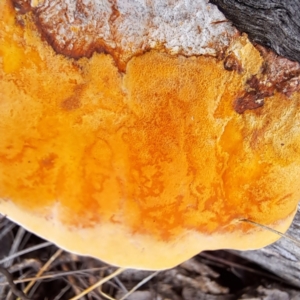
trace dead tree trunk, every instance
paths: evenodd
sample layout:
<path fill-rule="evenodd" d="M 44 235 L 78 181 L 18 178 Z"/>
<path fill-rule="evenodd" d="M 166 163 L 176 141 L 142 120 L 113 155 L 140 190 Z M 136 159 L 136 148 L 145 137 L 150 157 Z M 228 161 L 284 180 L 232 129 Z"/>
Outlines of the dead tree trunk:
<path fill-rule="evenodd" d="M 278 54 L 293 60 L 300 62 L 300 0 L 290 0 L 292 1 L 281 0 L 210 0 L 211 3 L 216 4 L 229 20 L 242 32 L 246 32 L 252 41 L 273 49 Z M 300 242 L 298 245 L 285 238 L 283 238 L 274 244 L 263 249 L 255 251 L 238 252 L 240 256 L 247 258 L 257 263 L 293 284 L 300 287 Z M 299 205 L 297 214 L 288 234 L 300 241 L 300 207 Z"/>
<path fill-rule="evenodd" d="M 300 0 L 292 0 L 288 1 L 284 0 L 211 0 L 210 2 L 217 5 L 227 18 L 232 21 L 236 28 L 242 32 L 246 32 L 252 41 L 273 49 L 278 54 L 293 60 L 300 62 Z"/>
<path fill-rule="evenodd" d="M 292 284 L 299 287 L 300 286 L 300 204 L 298 207 L 298 212 L 287 234 L 299 240 L 298 244 L 286 238 L 282 238 L 275 243 L 269 246 L 259 250 L 249 251 L 234 251 L 241 256 L 257 263 L 263 267 L 274 273 L 278 276 L 286 280 Z"/>

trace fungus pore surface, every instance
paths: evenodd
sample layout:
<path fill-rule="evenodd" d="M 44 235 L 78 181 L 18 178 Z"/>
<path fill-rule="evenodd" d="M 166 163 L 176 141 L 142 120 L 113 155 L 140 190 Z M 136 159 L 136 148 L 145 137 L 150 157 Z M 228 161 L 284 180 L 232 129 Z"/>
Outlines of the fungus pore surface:
<path fill-rule="evenodd" d="M 70 251 L 96 257 L 114 265 L 146 269 L 161 269 L 173 267 L 201 251 L 224 248 L 242 249 L 255 249 L 274 242 L 278 236 L 239 220 L 248 219 L 285 232 L 293 218 L 300 195 L 300 123 L 299 92 L 295 88 L 287 94 L 275 87 L 267 95 L 258 91 L 269 88 L 264 55 L 248 41 L 247 37 L 239 34 L 216 8 L 205 1 L 167 1 L 164 5 L 159 1 L 148 1 L 146 5 L 139 1 L 101 1 L 103 7 L 96 1 L 17 1 L 1 0 L 0 8 L 0 212 L 28 229 Z M 254 89 L 250 78 L 258 78 L 261 87 Z M 249 100 L 245 95 L 256 95 Z"/>

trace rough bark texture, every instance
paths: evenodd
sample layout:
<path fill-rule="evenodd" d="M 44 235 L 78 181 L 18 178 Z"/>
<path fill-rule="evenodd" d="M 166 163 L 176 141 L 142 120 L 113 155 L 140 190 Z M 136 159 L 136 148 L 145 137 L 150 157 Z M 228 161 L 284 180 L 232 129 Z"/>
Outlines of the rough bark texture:
<path fill-rule="evenodd" d="M 293 60 L 300 62 L 300 0 L 292 0 L 288 1 L 284 0 L 228 0 L 211 0 L 210 2 L 217 5 L 227 18 L 232 21 L 235 26 L 241 31 L 247 33 L 252 41 L 256 42 L 271 48 L 279 54 Z"/>
<path fill-rule="evenodd" d="M 257 263 L 268 270 L 275 273 L 278 276 L 284 279 L 288 282 L 300 288 L 300 242 L 297 244 L 293 241 L 287 238 L 281 238 L 279 241 L 271 245 L 260 250 L 239 252 L 235 251 L 237 253 L 241 256 Z M 291 236 L 300 241 L 300 204 L 298 207 L 298 212 L 287 234 Z"/>

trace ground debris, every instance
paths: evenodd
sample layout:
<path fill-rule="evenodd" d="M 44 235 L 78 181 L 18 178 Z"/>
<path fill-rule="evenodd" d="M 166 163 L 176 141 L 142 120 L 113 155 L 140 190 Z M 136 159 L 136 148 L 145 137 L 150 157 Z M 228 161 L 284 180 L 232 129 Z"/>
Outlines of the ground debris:
<path fill-rule="evenodd" d="M 51 300 L 68 300 L 78 296 L 93 285 L 98 286 L 79 299 L 83 300 L 100 300 L 104 299 L 119 300 L 231 300 L 239 299 L 246 300 L 300 299 L 300 292 L 280 283 L 280 279 L 237 255 L 226 251 L 218 251 L 204 252 L 174 268 L 159 272 L 134 270 L 128 269 L 122 272 L 117 276 L 107 281 L 103 279 L 117 272 L 116 268 L 93 258 L 80 256 L 66 252 L 59 251 L 57 247 L 25 231 L 5 218 L 0 219 L 0 266 L 5 267 L 13 281 L 15 286 L 8 283 L 6 277 L 0 274 L 0 300 L 9 300 L 18 299 L 11 292 L 12 287 L 16 293 L 15 285 L 19 291 L 26 291 L 27 296 L 32 300 L 46 299 Z M 103 281 L 101 285 L 96 284 Z"/>
<path fill-rule="evenodd" d="M 194 258 L 191 258 L 191 259 L 181 264 L 180 267 L 186 269 L 186 270 L 191 272 L 195 272 L 201 275 L 213 277 L 211 278 L 218 278 L 219 276 L 220 275 L 207 265 L 201 262 Z"/>
<path fill-rule="evenodd" d="M 299 300 L 300 298 L 300 292 L 291 288 L 284 288 L 281 286 L 277 284 L 267 284 L 265 285 L 259 285 L 257 288 L 242 294 L 239 300 L 274 300 L 278 299 L 283 300 Z"/>
<path fill-rule="evenodd" d="M 185 300 L 233 300 L 236 298 L 232 295 L 216 295 L 208 294 L 198 289 L 187 287 L 185 287 L 182 292 L 183 298 Z"/>

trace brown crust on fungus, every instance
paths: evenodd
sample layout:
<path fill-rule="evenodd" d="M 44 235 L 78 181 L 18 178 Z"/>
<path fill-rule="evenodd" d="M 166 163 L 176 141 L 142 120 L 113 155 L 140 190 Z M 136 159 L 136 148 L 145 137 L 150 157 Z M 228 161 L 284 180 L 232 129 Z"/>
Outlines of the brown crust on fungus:
<path fill-rule="evenodd" d="M 239 73 L 241 73 L 243 70 L 241 63 L 235 55 L 234 53 L 231 53 L 225 57 L 224 62 L 224 68 L 229 71 L 235 71 Z"/>
<path fill-rule="evenodd" d="M 252 86 L 252 80 L 249 81 L 249 86 L 255 89 L 258 89 L 271 96 L 277 91 L 280 92 L 289 97 L 295 92 L 300 90 L 300 63 L 285 58 L 278 55 L 272 51 L 261 46 L 257 45 L 256 47 L 260 52 L 264 60 L 263 68 L 261 74 L 261 76 L 254 81 Z M 258 83 L 255 81 L 258 79 Z"/>
<path fill-rule="evenodd" d="M 247 92 L 241 97 L 236 99 L 233 106 L 235 111 L 240 114 L 244 113 L 247 110 L 253 110 L 262 107 L 264 104 L 264 95 L 256 92 L 257 91 L 249 91 L 251 92 Z"/>
<path fill-rule="evenodd" d="M 224 63 L 211 55 L 188 55 L 171 54 L 159 48 L 133 56 L 124 64 L 124 73 L 116 66 L 113 55 L 94 52 L 90 58 L 83 57 L 77 60 L 57 54 L 49 44 L 42 39 L 31 12 L 23 16 L 22 26 L 16 16 L 20 17 L 8 0 L 0 1 L 0 211 L 30 230 L 77 254 L 91 255 L 119 266 L 145 269 L 169 269 L 201 251 L 218 248 L 253 249 L 265 246 L 278 238 L 276 235 L 239 220 L 248 219 L 285 232 L 293 218 L 300 195 L 299 183 L 294 179 L 300 177 L 300 99 L 298 90 L 288 96 L 275 90 L 273 94 L 260 109 L 249 110 L 240 115 L 233 109 L 233 102 L 249 87 L 249 79 L 256 75 L 259 79 L 267 59 L 243 36 L 236 35 L 229 27 L 219 28 L 221 36 L 226 28 L 235 37 L 227 48 L 227 55 L 233 54 L 238 62 L 231 64 L 233 71 L 224 70 Z M 31 1 L 40 10 L 43 1 Z M 207 5 L 206 1 L 199 0 L 192 4 Z M 120 18 L 115 8 L 114 18 Z M 228 26 L 225 22 L 213 26 Z"/>
<path fill-rule="evenodd" d="M 246 90 L 242 96 L 236 99 L 234 103 L 234 108 L 237 113 L 243 113 L 247 110 L 250 110 L 258 108 L 264 105 L 265 98 L 273 96 L 277 91 L 289 97 L 295 92 L 300 90 L 300 65 L 298 62 L 292 61 L 278 55 L 272 51 L 262 46 L 258 45 L 256 47 L 261 54 L 264 61 L 260 72 L 250 77 L 246 83 Z M 238 63 L 230 63 L 234 66 Z"/>

